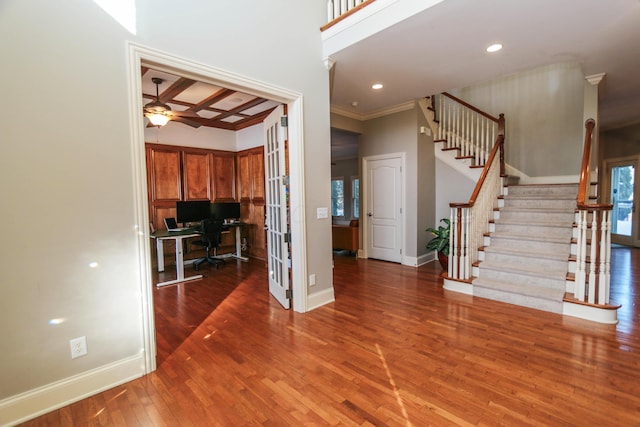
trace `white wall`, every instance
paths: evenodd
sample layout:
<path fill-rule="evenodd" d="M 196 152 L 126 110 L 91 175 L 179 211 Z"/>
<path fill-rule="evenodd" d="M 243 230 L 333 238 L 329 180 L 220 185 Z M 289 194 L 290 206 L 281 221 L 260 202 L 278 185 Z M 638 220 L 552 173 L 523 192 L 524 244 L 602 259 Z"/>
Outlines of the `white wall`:
<path fill-rule="evenodd" d="M 584 96 L 584 77 L 579 65 L 571 63 L 552 65 L 500 78 L 483 84 L 450 92 L 467 102 L 497 117 L 500 113 L 504 113 L 506 122 L 505 161 L 510 165 L 532 177 L 578 175 L 581 166 Z"/>
<path fill-rule="evenodd" d="M 240 151 L 264 145 L 264 127 L 261 123 L 256 125 L 246 128 L 236 132 L 235 151 Z"/>
<path fill-rule="evenodd" d="M 145 128 L 145 142 L 152 143 L 210 149 L 215 149 L 227 151 L 236 151 L 236 132 L 228 130 L 212 128 L 204 126 L 198 128 L 194 128 L 175 122 L 169 121 L 165 126 L 159 127 Z"/>
<path fill-rule="evenodd" d="M 131 137 L 126 41 L 130 40 L 187 59 L 303 94 L 306 211 L 297 213 L 306 219 L 307 252 L 306 267 L 317 279 L 316 292 L 332 289 L 330 222 L 315 219 L 316 208 L 330 205 L 329 93 L 328 74 L 322 61 L 319 27 L 325 23 L 326 2 L 260 1 L 177 2 L 166 0 L 137 0 L 137 36 L 128 32 L 90 0 L 55 2 L 44 0 L 5 0 L 0 7 L 0 55 L 2 63 L 0 128 L 3 134 L 0 161 L 0 185 L 3 202 L 0 219 L 6 225 L 2 241 L 9 242 L 0 258 L 0 325 L 3 352 L 0 367 L 0 425 L 27 411 L 35 413 L 51 403 L 40 399 L 43 387 L 70 383 L 86 373 L 104 373 L 101 382 L 87 381 L 63 397 L 72 399 L 144 373 L 141 285 L 134 208 Z M 69 339 L 86 335 L 89 355 L 70 360 Z M 26 395 L 34 397 L 26 406 L 15 405 Z M 61 324 L 51 324 L 50 319 L 61 319 Z"/>

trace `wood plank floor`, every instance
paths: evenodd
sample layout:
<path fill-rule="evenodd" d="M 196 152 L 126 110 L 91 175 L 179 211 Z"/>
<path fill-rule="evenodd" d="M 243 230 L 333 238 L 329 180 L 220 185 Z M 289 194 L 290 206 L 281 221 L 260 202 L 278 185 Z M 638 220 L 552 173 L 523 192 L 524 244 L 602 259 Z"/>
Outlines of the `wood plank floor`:
<path fill-rule="evenodd" d="M 613 299 L 623 304 L 618 325 L 605 325 L 444 291 L 435 262 L 417 269 L 384 262 L 335 256 L 335 286 L 336 302 L 303 315 L 281 309 L 268 294 L 264 262 L 230 263 L 218 270 L 203 267 L 204 280 L 155 290 L 158 337 L 158 369 L 154 373 L 27 422 L 24 426 L 230 426 L 249 425 L 282 426 L 314 425 L 323 426 L 444 426 L 449 425 L 640 426 L 640 342 L 639 317 L 640 249 L 618 248 L 613 250 Z"/>

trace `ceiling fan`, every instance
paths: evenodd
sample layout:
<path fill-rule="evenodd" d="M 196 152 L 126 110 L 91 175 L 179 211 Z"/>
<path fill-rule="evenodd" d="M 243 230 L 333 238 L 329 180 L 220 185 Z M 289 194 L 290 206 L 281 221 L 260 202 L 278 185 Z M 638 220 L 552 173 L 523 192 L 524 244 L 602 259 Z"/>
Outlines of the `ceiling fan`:
<path fill-rule="evenodd" d="M 163 79 L 153 76 L 152 81 L 156 86 L 156 99 L 153 101 L 146 104 L 143 109 L 145 115 L 150 121 L 149 126 L 163 126 L 170 120 L 186 124 L 197 129 L 201 124 L 189 118 L 199 118 L 198 114 L 193 111 L 173 111 L 168 105 L 161 102 L 159 95 L 159 86 L 163 81 Z"/>

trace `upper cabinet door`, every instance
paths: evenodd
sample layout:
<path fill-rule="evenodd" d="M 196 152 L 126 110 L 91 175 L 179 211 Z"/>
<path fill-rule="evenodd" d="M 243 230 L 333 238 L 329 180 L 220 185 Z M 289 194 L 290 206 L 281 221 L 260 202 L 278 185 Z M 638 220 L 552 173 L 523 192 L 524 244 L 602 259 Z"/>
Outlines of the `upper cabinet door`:
<path fill-rule="evenodd" d="M 212 200 L 218 202 L 231 202 L 236 201 L 236 184 L 235 153 L 226 154 L 220 153 L 215 153 L 213 156 L 213 182 L 214 196 Z"/>
<path fill-rule="evenodd" d="M 151 165 L 151 174 L 150 179 L 151 189 L 151 202 L 174 201 L 181 200 L 180 152 L 175 150 L 152 149 L 150 155 Z"/>
<path fill-rule="evenodd" d="M 262 149 L 253 151 L 250 155 L 251 163 L 252 198 L 254 202 L 263 201 L 265 200 L 265 183 L 264 160 L 264 147 L 259 147 Z"/>
<path fill-rule="evenodd" d="M 184 184 L 185 200 L 211 200 L 211 165 L 210 160 L 212 155 L 208 153 L 183 151 Z"/>

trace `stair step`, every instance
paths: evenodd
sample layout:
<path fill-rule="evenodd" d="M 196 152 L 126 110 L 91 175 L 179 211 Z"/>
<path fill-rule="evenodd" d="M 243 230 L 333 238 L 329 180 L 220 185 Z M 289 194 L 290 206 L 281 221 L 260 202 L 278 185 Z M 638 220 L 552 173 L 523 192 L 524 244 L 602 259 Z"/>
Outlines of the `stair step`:
<path fill-rule="evenodd" d="M 531 250 L 528 246 L 524 246 L 522 249 L 515 247 L 504 247 L 497 245 L 492 245 L 483 248 L 485 254 L 498 254 L 510 256 L 524 257 L 530 259 L 534 258 L 566 262 L 568 260 L 570 260 L 570 248 L 569 244 L 554 250 L 538 251 Z"/>
<path fill-rule="evenodd" d="M 483 261 L 478 264 L 478 278 L 485 278 L 517 284 L 550 287 L 550 288 L 559 287 L 564 288 L 564 285 L 567 271 L 566 264 L 564 269 L 554 268 L 541 269 L 535 264 L 530 262 L 526 264 L 516 264 L 486 261 Z"/>
<path fill-rule="evenodd" d="M 474 296 L 482 297 L 536 309 L 557 313 L 562 313 L 562 300 L 565 293 L 565 289 L 554 289 L 529 285 L 523 286 L 497 280 L 485 279 L 479 277 L 474 279 L 472 283 L 474 288 Z"/>
<path fill-rule="evenodd" d="M 552 235 L 545 234 L 539 235 L 541 234 L 504 232 L 497 231 L 492 233 L 486 233 L 484 234 L 492 239 L 499 239 L 535 242 L 564 243 L 563 244 L 568 242 L 570 237 L 568 238 L 564 236 Z"/>

